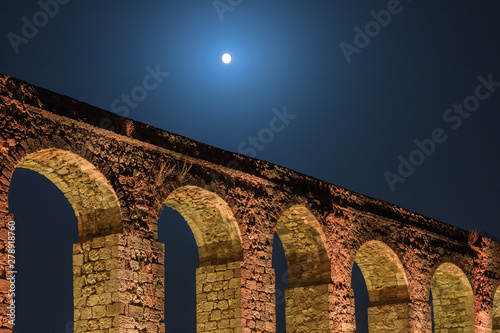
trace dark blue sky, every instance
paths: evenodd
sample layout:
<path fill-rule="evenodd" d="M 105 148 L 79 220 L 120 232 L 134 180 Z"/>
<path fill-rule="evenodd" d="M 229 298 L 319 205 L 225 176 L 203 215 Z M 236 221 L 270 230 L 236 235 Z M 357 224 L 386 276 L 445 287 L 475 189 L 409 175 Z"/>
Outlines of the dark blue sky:
<path fill-rule="evenodd" d="M 499 160 L 500 92 L 500 46 L 499 3 L 492 1 L 479 2 L 458 0 L 450 3 L 401 0 L 340 1 L 250 0 L 238 1 L 220 16 L 210 0 L 156 1 L 61 1 L 58 12 L 43 23 L 42 6 L 36 1 L 3 1 L 0 5 L 0 72 L 105 109 L 117 111 L 131 118 L 223 149 L 250 154 L 253 149 L 257 157 L 469 230 L 475 228 L 500 238 L 500 225 L 497 220 L 500 176 L 496 168 Z M 70 229 L 55 228 L 43 248 L 50 250 L 64 237 L 69 245 L 75 241 L 76 221 L 64 197 L 40 195 L 40 186 L 52 186 L 42 179 L 16 171 L 11 205 L 18 222 L 30 223 L 27 233 L 32 232 L 37 224 L 60 225 Z M 156 70 L 170 74 L 150 82 L 146 97 L 138 95 L 145 75 Z M 271 119 L 285 108 L 290 116 L 285 126 L 272 126 Z M 44 332 L 64 332 L 66 323 L 56 322 L 42 326 Z M 419 165 L 413 169 L 397 170 L 402 158 Z M 226 51 L 233 55 L 233 63 L 225 66 L 219 58 Z M 39 19 L 37 31 L 22 30 L 26 21 L 31 22 Z M 428 140 L 436 129 L 441 129 L 441 135 L 435 135 L 435 148 L 431 150 Z M 126 103 L 121 96 L 135 91 L 137 100 Z M 427 154 L 418 152 L 415 140 L 426 143 Z M 46 207 L 49 220 L 43 223 L 40 211 Z M 19 243 L 18 247 L 33 252 L 32 244 Z M 386 180 L 387 173 L 394 184 L 392 188 Z M 176 220 L 174 212 L 169 212 L 170 221 Z M 373 24 L 376 15 L 383 24 Z M 389 11 L 391 17 L 381 14 L 381 10 Z M 55 217 L 64 211 L 70 215 Z M 28 194 L 39 194 L 28 200 Z M 20 328 L 16 333 L 29 332 Z M 253 144 L 249 136 L 257 137 Z"/>

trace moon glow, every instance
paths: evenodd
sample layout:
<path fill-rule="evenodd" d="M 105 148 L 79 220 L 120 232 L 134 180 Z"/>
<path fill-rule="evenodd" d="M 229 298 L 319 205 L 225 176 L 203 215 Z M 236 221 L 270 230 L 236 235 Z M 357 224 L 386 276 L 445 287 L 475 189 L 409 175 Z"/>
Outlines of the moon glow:
<path fill-rule="evenodd" d="M 222 56 L 222 60 L 225 64 L 229 64 L 231 62 L 232 58 L 230 54 L 226 53 Z"/>

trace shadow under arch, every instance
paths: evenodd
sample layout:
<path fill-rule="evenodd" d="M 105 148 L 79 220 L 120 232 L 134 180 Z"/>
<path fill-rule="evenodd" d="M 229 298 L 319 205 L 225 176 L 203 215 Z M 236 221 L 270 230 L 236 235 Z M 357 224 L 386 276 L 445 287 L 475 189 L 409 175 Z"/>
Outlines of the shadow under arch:
<path fill-rule="evenodd" d="M 117 197 L 113 189 L 103 174 L 90 162 L 80 156 L 68 151 L 51 148 L 52 149 L 43 149 L 27 155 L 17 164 L 16 168 L 23 168 L 32 170 L 46 177 L 59 188 L 72 206 L 78 221 L 79 241 L 83 242 L 96 237 L 109 235 L 122 232 L 123 228 L 120 209 Z"/>
<path fill-rule="evenodd" d="M 398 332 L 409 331 L 409 296 L 407 284 L 407 280 L 404 269 L 396 253 L 388 246 L 380 241 L 371 240 L 363 244 L 357 252 L 354 260 L 360 269 L 364 278 L 367 288 L 370 304 L 368 311 L 368 326 L 369 332 Z"/>
<path fill-rule="evenodd" d="M 302 205 L 295 205 L 283 212 L 277 224 L 276 231 L 283 246 L 288 266 L 288 288 L 285 292 L 286 331 L 291 332 L 303 332 L 310 331 L 313 327 L 315 332 L 329 332 L 329 296 L 331 281 L 331 268 L 325 245 L 327 243 L 320 224 L 308 208 Z"/>
<path fill-rule="evenodd" d="M 220 331 L 232 329 L 241 329 L 241 264 L 243 260 L 243 249 L 238 225 L 229 206 L 221 197 L 214 193 L 199 187 L 189 185 L 178 188 L 171 192 L 163 203 L 179 212 L 186 221 L 194 236 L 198 249 L 200 267 L 196 269 L 196 301 L 197 333 Z"/>
<path fill-rule="evenodd" d="M 431 288 L 434 316 L 434 332 L 441 333 L 453 331 L 460 332 L 475 332 L 475 312 L 473 291 L 470 283 L 467 277 L 461 268 L 452 263 L 447 262 L 441 264 L 436 270 L 432 278 L 431 284 Z"/>

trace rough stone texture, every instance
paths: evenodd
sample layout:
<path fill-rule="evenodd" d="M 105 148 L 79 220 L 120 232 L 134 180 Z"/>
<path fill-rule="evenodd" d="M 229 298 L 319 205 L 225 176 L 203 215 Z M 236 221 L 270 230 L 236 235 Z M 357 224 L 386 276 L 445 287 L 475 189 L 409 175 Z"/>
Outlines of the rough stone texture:
<path fill-rule="evenodd" d="M 163 290 L 164 272 L 163 244 L 133 237 L 125 237 L 120 234 L 116 234 L 103 237 L 97 237 L 90 241 L 75 244 L 73 249 L 74 295 L 74 304 L 75 308 L 74 319 L 74 333 L 102 332 L 107 333 L 117 333 L 126 329 L 132 332 L 164 332 L 164 327 L 161 321 L 164 316 Z"/>
<path fill-rule="evenodd" d="M 368 309 L 368 324 L 369 332 L 409 332 L 408 309 L 408 303 L 397 303 L 399 304 L 373 305 Z"/>
<path fill-rule="evenodd" d="M 295 205 L 283 213 L 276 227 L 276 231 L 282 243 L 288 263 L 288 277 L 289 289 L 285 291 L 286 311 L 286 326 L 287 332 L 329 332 L 329 286 L 331 279 L 331 272 L 330 263 L 325 247 L 326 239 L 322 238 L 321 226 L 318 221 L 304 205 Z"/>
<path fill-rule="evenodd" d="M 410 300 L 408 295 L 407 282 L 402 265 L 396 255 L 389 247 L 378 241 L 369 241 L 362 246 L 358 251 L 356 255 L 355 260 L 363 274 L 366 283 L 371 305 L 368 311 L 369 332 L 406 332 L 409 328 L 409 311 L 408 304 Z"/>
<path fill-rule="evenodd" d="M 463 272 L 456 266 L 450 263 L 446 263 L 441 265 L 435 273 L 431 283 L 431 287 L 433 298 L 433 305 L 435 313 L 435 332 L 439 333 L 444 332 L 474 332 L 474 298 L 471 286 Z"/>
<path fill-rule="evenodd" d="M 244 263 L 241 268 L 241 301 L 242 333 L 259 332 L 275 332 L 276 317 L 275 316 L 275 304 L 274 283 L 275 282 L 274 268 Z"/>
<path fill-rule="evenodd" d="M 197 293 L 197 332 L 202 333 L 214 332 L 233 333 L 241 333 L 241 262 L 235 262 L 224 265 L 214 265 L 201 267 L 197 269 L 196 277 Z"/>
<path fill-rule="evenodd" d="M 119 235 L 98 238 L 82 243 L 75 244 L 73 248 L 73 268 L 74 276 L 73 280 L 74 292 L 74 304 L 75 308 L 74 317 L 75 322 L 74 327 L 74 332 L 90 332 L 98 330 L 104 332 L 108 332 L 112 329 L 118 330 L 118 325 L 120 310 L 120 306 L 118 288 L 118 243 Z"/>
<path fill-rule="evenodd" d="M 313 285 L 301 287 L 290 288 L 285 291 L 286 309 L 286 332 L 306 333 L 315 332 L 329 332 L 329 284 L 323 284 L 321 285 Z"/>
<path fill-rule="evenodd" d="M 64 194 L 74 209 L 78 222 L 80 239 L 85 240 L 97 235 L 122 231 L 119 207 L 113 190 L 101 173 L 86 160 L 69 152 L 52 149 L 44 149 L 31 154 L 22 160 L 16 167 L 35 171 L 43 175 L 53 182 Z"/>
<path fill-rule="evenodd" d="M 371 332 L 432 332 L 431 313 L 428 300 L 432 288 L 437 332 L 488 332 L 500 330 L 500 297 L 494 297 L 500 284 L 500 244 L 480 235 L 462 230 L 379 200 L 367 197 L 273 164 L 224 151 L 105 111 L 0 74 L 0 293 L 0 333 L 12 331 L 7 319 L 8 285 L 6 280 L 7 242 L 6 223 L 13 218 L 9 212 L 8 191 L 15 168 L 29 168 L 47 177 L 62 191 L 72 206 L 78 219 L 80 238 L 74 249 L 75 332 L 164 332 L 164 284 L 163 245 L 157 242 L 157 221 L 163 203 L 183 214 L 194 234 L 200 255 L 200 267 L 197 273 L 198 332 L 275 332 L 275 275 L 271 265 L 273 234 L 277 232 L 285 248 L 290 275 L 286 306 L 288 332 L 355 332 L 354 301 L 351 285 L 352 266 L 357 262 L 368 286 L 370 300 L 369 319 Z"/>
<path fill-rule="evenodd" d="M 213 193 L 194 186 L 184 186 L 172 192 L 164 203 L 180 212 L 187 222 L 193 232 L 195 239 L 197 243 L 200 260 L 200 266 L 221 264 L 243 260 L 243 253 L 236 222 L 230 209 L 222 199 Z"/>

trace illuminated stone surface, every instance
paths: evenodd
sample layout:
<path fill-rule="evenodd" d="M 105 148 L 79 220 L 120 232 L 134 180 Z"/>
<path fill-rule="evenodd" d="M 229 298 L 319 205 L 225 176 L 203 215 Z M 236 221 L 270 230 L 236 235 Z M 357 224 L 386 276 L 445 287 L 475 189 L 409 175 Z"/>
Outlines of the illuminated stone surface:
<path fill-rule="evenodd" d="M 131 333 L 136 332 L 164 332 L 164 251 L 169 249 L 157 240 L 157 221 L 162 205 L 166 204 L 180 212 L 191 228 L 199 250 L 200 266 L 196 273 L 198 332 L 246 333 L 251 332 L 275 332 L 275 275 L 271 265 L 273 234 L 278 233 L 288 260 L 289 288 L 286 292 L 287 332 L 355 332 L 354 301 L 350 277 L 354 262 L 358 263 L 366 282 L 371 303 L 368 311 L 370 332 L 431 332 L 431 309 L 428 302 L 432 288 L 436 332 L 500 332 L 500 298 L 499 293 L 500 245 L 490 239 L 420 215 L 382 201 L 367 197 L 276 165 L 225 151 L 133 121 L 6 76 L 0 76 L 0 304 L 0 333 L 11 332 L 7 315 L 7 222 L 13 218 L 8 209 L 8 189 L 15 168 L 28 168 L 46 176 L 62 191 L 72 206 L 78 219 L 79 241 L 73 249 L 75 332 Z"/>

